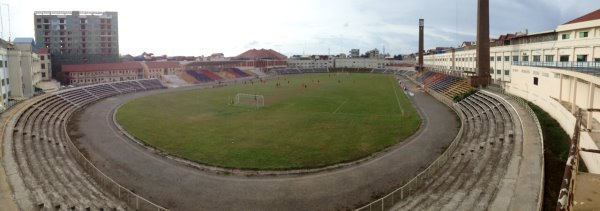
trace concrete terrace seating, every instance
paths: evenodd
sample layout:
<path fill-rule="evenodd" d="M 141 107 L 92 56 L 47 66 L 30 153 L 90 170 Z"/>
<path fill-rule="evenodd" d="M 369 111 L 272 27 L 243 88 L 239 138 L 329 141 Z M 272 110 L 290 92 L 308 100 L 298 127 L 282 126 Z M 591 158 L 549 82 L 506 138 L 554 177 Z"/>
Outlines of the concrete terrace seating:
<path fill-rule="evenodd" d="M 204 75 L 212 80 L 223 80 L 223 78 L 221 77 L 209 70 L 203 70 L 201 71 L 203 75 Z"/>
<path fill-rule="evenodd" d="M 467 92 L 470 88 L 467 81 L 465 79 L 458 77 L 435 72 L 428 71 L 426 72 L 414 75 L 415 80 L 420 83 L 426 88 L 430 89 L 445 96 L 450 99 L 457 95 Z"/>
<path fill-rule="evenodd" d="M 330 71 L 326 68 L 305 68 L 299 69 L 301 68 L 283 68 L 281 69 L 274 69 L 270 71 L 277 73 L 278 74 L 293 74 L 312 73 L 326 73 Z"/>
<path fill-rule="evenodd" d="M 186 73 L 194 78 L 197 82 L 201 83 L 205 82 L 209 82 L 214 81 L 214 80 L 201 73 L 197 72 L 193 70 L 187 70 Z"/>
<path fill-rule="evenodd" d="M 235 72 L 242 77 L 248 77 L 253 76 L 237 68 L 231 68 L 230 67 L 231 71 Z"/>
<path fill-rule="evenodd" d="M 64 128 L 68 117 L 79 108 L 99 99 L 128 92 L 164 88 L 158 79 L 150 80 L 128 81 L 94 85 L 69 89 L 46 95 L 16 115 L 16 120 L 12 126 L 12 140 L 14 155 L 18 171 L 28 194 L 36 209 L 43 210 L 128 210 L 126 204 L 107 192 L 86 173 L 73 157 Z"/>
<path fill-rule="evenodd" d="M 522 139 L 522 137 L 514 134 L 516 126 L 513 117 L 517 114 L 501 101 L 491 96 L 479 92 L 472 95 L 458 103 L 460 110 L 464 115 L 465 121 L 463 137 L 459 141 L 458 146 L 445 165 L 433 173 L 430 178 L 422 186 L 417 188 L 416 192 L 396 205 L 393 209 L 400 210 L 485 210 L 494 208 L 490 206 L 499 190 L 515 145 L 515 139 Z"/>

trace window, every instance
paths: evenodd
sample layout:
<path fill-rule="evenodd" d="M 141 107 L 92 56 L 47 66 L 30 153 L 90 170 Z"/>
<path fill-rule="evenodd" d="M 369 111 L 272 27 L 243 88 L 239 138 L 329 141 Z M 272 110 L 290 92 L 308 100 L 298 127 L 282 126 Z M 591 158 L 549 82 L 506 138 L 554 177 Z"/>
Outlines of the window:
<path fill-rule="evenodd" d="M 589 55 L 577 55 L 577 62 L 586 62 L 587 60 L 587 56 Z"/>
<path fill-rule="evenodd" d="M 5 79 L 2 79 L 2 86 L 5 86 Z"/>
<path fill-rule="evenodd" d="M 518 57 L 519 58 L 518 56 L 513 56 L 513 61 L 515 62 L 519 61 Z"/>
<path fill-rule="evenodd" d="M 494 56 L 490 57 L 490 61 L 494 61 L 494 57 L 492 57 Z"/>
<path fill-rule="evenodd" d="M 522 61 L 527 62 L 529 61 L 529 57 L 526 55 L 524 56 L 522 56 Z"/>
<path fill-rule="evenodd" d="M 46 69 L 46 64 L 41 64 L 41 69 Z"/>
<path fill-rule="evenodd" d="M 0 60 L 0 68 L 4 67 L 2 62 Z"/>
<path fill-rule="evenodd" d="M 566 34 L 562 34 L 562 40 L 570 39 L 570 34 L 568 33 L 564 33 Z"/>
<path fill-rule="evenodd" d="M 40 56 L 40 60 L 44 61 L 43 60 L 46 58 L 44 56 Z"/>
<path fill-rule="evenodd" d="M 510 56 L 504 56 L 504 61 L 508 62 L 509 60 L 510 62 Z"/>
<path fill-rule="evenodd" d="M 46 73 L 44 72 L 42 72 L 42 77 L 45 78 L 46 77 Z"/>
<path fill-rule="evenodd" d="M 554 62 L 554 55 L 546 55 L 545 58 L 545 62 Z"/>
<path fill-rule="evenodd" d="M 596 62 L 600 62 L 600 58 L 595 58 L 594 61 Z"/>
<path fill-rule="evenodd" d="M 510 75 L 510 70 L 505 70 L 504 73 L 504 75 Z"/>
<path fill-rule="evenodd" d="M 502 71 L 501 70 L 497 70 L 496 73 L 496 74 L 501 75 L 502 73 Z"/>
<path fill-rule="evenodd" d="M 533 80 L 533 84 L 537 86 L 538 84 L 538 77 L 534 77 Z"/>
<path fill-rule="evenodd" d="M 588 36 L 588 32 L 586 31 L 584 32 L 580 32 L 579 34 L 579 38 L 587 38 Z"/>
<path fill-rule="evenodd" d="M 497 56 L 496 59 L 498 61 L 502 61 L 502 57 L 501 56 Z"/>
<path fill-rule="evenodd" d="M 540 58 L 542 57 L 539 55 L 534 55 L 533 58 L 533 62 L 539 62 L 542 60 Z"/>

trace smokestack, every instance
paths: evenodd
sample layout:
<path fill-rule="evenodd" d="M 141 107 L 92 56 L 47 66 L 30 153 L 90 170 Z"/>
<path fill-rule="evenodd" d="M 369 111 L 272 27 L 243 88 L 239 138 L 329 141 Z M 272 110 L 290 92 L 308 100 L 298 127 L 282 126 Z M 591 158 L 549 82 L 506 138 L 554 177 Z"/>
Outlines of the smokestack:
<path fill-rule="evenodd" d="M 418 62 L 418 71 L 422 71 L 424 68 L 423 60 L 424 46 L 424 19 L 419 19 L 419 48 L 418 57 L 419 55 Z"/>
<path fill-rule="evenodd" d="M 489 28 L 489 0 L 478 0 L 477 17 L 477 39 L 476 43 L 477 57 L 477 65 L 476 63 L 477 72 L 476 76 L 470 77 L 470 82 L 471 86 L 476 87 L 485 87 L 490 84 L 491 80 L 490 69 L 490 51 Z"/>

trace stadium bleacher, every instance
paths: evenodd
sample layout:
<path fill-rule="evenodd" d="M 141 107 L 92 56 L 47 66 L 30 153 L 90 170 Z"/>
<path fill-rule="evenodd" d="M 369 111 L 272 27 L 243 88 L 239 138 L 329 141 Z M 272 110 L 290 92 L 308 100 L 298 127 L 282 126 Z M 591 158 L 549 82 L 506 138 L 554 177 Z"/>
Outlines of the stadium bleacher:
<path fill-rule="evenodd" d="M 432 173 L 431 178 L 444 178 L 427 180 L 424 185 L 416 189 L 414 193 L 397 204 L 393 209 L 400 210 L 488 210 L 499 188 L 511 157 L 515 143 L 519 143 L 522 137 L 514 127 L 518 127 L 513 119 L 516 114 L 511 108 L 502 101 L 490 95 L 479 92 L 460 101 L 458 105 L 465 118 L 463 135 L 451 157 L 444 166 Z"/>
<path fill-rule="evenodd" d="M 73 151 L 65 130 L 67 119 L 80 108 L 94 101 L 123 93 L 164 88 L 158 79 L 126 81 L 92 85 L 67 89 L 43 96 L 37 101 L 19 113 L 14 123 L 8 125 L 12 132 L 12 139 L 13 155 L 20 176 L 33 204 L 31 208 L 39 210 L 128 210 L 128 205 L 124 203 L 124 199 L 109 193 L 87 174 L 74 158 Z"/>
<path fill-rule="evenodd" d="M 466 92 L 470 90 L 467 80 L 456 76 L 448 75 L 441 73 L 429 71 L 424 71 L 426 72 L 418 73 L 412 76 L 415 80 L 423 85 L 426 89 L 430 89 L 439 93 L 451 99 L 452 99 L 456 96 Z"/>

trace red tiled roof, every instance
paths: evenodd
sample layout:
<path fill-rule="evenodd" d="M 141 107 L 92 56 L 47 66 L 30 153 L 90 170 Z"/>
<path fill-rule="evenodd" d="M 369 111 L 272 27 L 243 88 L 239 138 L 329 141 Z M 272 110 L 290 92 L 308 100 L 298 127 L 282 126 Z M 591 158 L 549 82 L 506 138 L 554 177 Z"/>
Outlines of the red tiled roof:
<path fill-rule="evenodd" d="M 122 70 L 141 69 L 143 68 L 142 64 L 138 62 L 129 62 L 125 63 L 116 63 L 94 64 L 86 64 L 66 65 L 62 65 L 62 71 L 65 72 L 91 72 L 95 71 L 116 70 Z"/>
<path fill-rule="evenodd" d="M 251 49 L 235 57 L 235 59 L 244 60 L 254 60 L 265 59 L 284 60 L 288 58 L 284 55 L 280 53 L 270 49 L 261 49 L 259 50 L 255 49 Z"/>
<path fill-rule="evenodd" d="M 582 22 L 589 21 L 593 20 L 600 19 L 600 9 L 597 10 L 592 12 L 591 12 L 585 15 L 570 21 L 564 24 L 570 24 Z"/>
<path fill-rule="evenodd" d="M 47 48 L 40 48 L 38 51 L 39 54 L 49 54 L 49 49 Z"/>
<path fill-rule="evenodd" d="M 179 62 L 175 61 L 161 61 L 157 62 L 145 62 L 148 67 L 148 68 L 152 69 L 157 68 L 180 68 L 181 66 Z"/>

